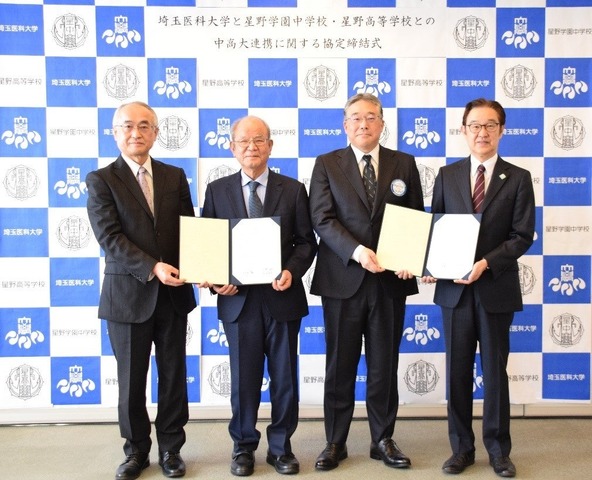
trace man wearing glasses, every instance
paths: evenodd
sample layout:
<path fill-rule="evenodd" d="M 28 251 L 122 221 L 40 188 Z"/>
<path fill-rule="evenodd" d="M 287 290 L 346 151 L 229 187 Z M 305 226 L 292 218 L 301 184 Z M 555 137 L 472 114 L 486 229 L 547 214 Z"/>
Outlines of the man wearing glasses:
<path fill-rule="evenodd" d="M 231 399 L 232 417 L 229 424 L 229 433 L 234 443 L 230 471 L 235 476 L 250 476 L 254 471 L 255 455 L 261 435 L 256 426 L 266 358 L 270 378 L 271 422 L 267 429 L 268 450 L 265 461 L 281 474 L 295 474 L 299 472 L 299 463 L 292 451 L 291 438 L 298 424 L 298 388 L 297 357 L 298 335 L 302 318 L 308 314 L 308 305 L 302 279 L 313 261 L 317 247 L 309 216 L 308 196 L 304 185 L 297 180 L 275 172 L 267 166 L 273 145 L 268 124 L 256 116 L 248 116 L 235 121 L 231 128 L 231 151 L 241 166 L 241 171 L 212 182 L 207 187 L 201 216 L 210 218 L 280 217 L 282 272 L 272 283 L 246 286 L 202 284 L 217 293 L 218 317 L 223 323 L 228 342 L 231 374 Z"/>
<path fill-rule="evenodd" d="M 416 279 L 407 271 L 386 271 L 378 262 L 375 253 L 386 203 L 420 210 L 424 209 L 420 178 L 414 158 L 410 155 L 380 146 L 379 141 L 384 125 L 382 105 L 378 98 L 369 94 L 356 94 L 345 104 L 343 124 L 350 146 L 318 156 L 311 177 L 310 194 L 311 216 L 314 229 L 320 238 L 319 251 L 310 293 L 322 296 L 326 345 L 326 371 L 324 387 L 324 419 L 327 445 L 316 460 L 316 470 L 333 470 L 348 456 L 346 442 L 354 410 L 357 370 L 363 343 L 367 368 L 367 385 L 366 405 L 371 435 L 370 457 L 395 468 L 407 468 L 412 464 L 392 439 L 398 408 L 399 398 L 397 381 L 399 347 L 403 330 L 406 296 L 418 292 Z"/>
<path fill-rule="evenodd" d="M 437 280 L 434 301 L 442 310 L 446 349 L 446 370 L 448 401 L 448 428 L 452 455 L 443 465 L 444 472 L 457 475 L 475 462 L 475 436 L 472 428 L 473 410 L 473 373 L 477 344 L 479 348 L 484 384 L 483 425 L 483 440 L 495 473 L 502 477 L 515 477 L 516 469 L 509 456 L 511 451 L 509 389 L 506 368 L 509 352 L 509 332 L 515 311 L 522 310 L 522 300 L 517 259 L 525 253 L 533 242 L 535 222 L 535 201 L 531 176 L 528 171 L 508 163 L 498 155 L 498 146 L 503 134 L 506 118 L 505 109 L 496 101 L 481 98 L 469 102 L 465 108 L 461 129 L 470 150 L 469 157 L 441 168 L 436 178 L 432 202 L 432 212 L 457 214 L 480 213 L 482 217 L 474 264 L 467 280 Z M 427 276 L 427 281 L 434 282 L 433 278 Z"/>
<path fill-rule="evenodd" d="M 187 315 L 196 305 L 193 287 L 179 278 L 179 215 L 195 216 L 187 179 L 182 169 L 161 162 L 152 158 L 149 153 L 158 135 L 157 116 L 153 109 L 141 101 L 119 106 L 113 117 L 114 137 L 121 154 L 112 164 L 86 175 L 89 194 L 87 205 L 89 219 L 98 242 L 105 253 L 105 270 L 99 305 L 99 318 L 107 320 L 110 340 L 116 360 L 119 394 L 118 412 L 120 432 L 125 441 L 123 449 L 127 459 L 116 469 L 116 480 L 135 480 L 149 464 L 151 422 L 146 409 L 146 388 L 152 344 L 154 344 L 158 378 L 158 411 L 155 421 L 160 466 L 166 477 L 182 477 L 187 469 L 179 451 L 185 442 L 184 427 L 188 420 L 188 405 L 186 371 L 186 346 Z"/>

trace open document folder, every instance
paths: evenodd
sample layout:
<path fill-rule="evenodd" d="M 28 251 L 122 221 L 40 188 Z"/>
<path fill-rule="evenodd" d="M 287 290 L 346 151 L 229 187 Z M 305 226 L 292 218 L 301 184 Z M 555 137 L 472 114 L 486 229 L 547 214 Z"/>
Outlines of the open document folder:
<path fill-rule="evenodd" d="M 218 219 L 180 216 L 180 278 L 184 278 L 187 283 L 199 283 L 208 282 L 222 285 L 229 284 L 238 285 L 261 284 L 270 283 L 281 274 L 281 250 L 280 217 L 273 217 L 234 219 Z"/>
<path fill-rule="evenodd" d="M 427 275 L 441 279 L 466 279 L 472 270 L 480 226 L 481 214 L 434 214 L 389 204 L 386 204 L 377 250 L 378 262 L 386 269 L 395 271 L 407 270 L 417 277 Z"/>

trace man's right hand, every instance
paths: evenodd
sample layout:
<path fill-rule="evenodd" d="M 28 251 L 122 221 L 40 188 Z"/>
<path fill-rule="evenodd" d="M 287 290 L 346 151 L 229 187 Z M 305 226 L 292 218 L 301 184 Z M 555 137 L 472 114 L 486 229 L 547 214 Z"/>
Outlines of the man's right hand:
<path fill-rule="evenodd" d="M 212 285 L 213 290 L 218 294 L 222 295 L 226 295 L 230 296 L 234 295 L 238 293 L 238 289 L 235 285 L 229 284 L 225 284 L 227 285 Z"/>
<path fill-rule="evenodd" d="M 363 268 L 373 273 L 377 273 L 385 271 L 385 270 L 378 262 L 375 252 L 368 248 L 364 247 L 360 254 L 359 262 Z"/>

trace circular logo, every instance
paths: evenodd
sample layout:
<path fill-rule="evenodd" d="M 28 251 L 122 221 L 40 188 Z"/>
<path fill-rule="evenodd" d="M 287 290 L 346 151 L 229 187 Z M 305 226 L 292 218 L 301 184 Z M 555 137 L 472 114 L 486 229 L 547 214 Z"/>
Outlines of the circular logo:
<path fill-rule="evenodd" d="M 18 200 L 22 201 L 35 196 L 40 185 L 40 181 L 39 178 L 34 170 L 24 165 L 19 165 L 7 170 L 3 183 L 8 195 Z"/>
<path fill-rule="evenodd" d="M 139 86 L 139 79 L 135 71 L 131 68 L 122 64 L 119 64 L 109 69 L 108 69 L 103 79 L 103 85 L 109 96 L 122 100 L 133 96 L 136 92 Z"/>
<path fill-rule="evenodd" d="M 88 245 L 93 234 L 91 227 L 89 222 L 83 218 L 73 215 L 60 221 L 58 225 L 56 234 L 59 244 L 65 248 L 73 251 L 81 249 Z"/>
<path fill-rule="evenodd" d="M 400 179 L 396 179 L 391 182 L 391 183 L 390 187 L 393 194 L 400 197 L 404 195 L 406 193 L 407 187 L 404 181 Z"/>
<path fill-rule="evenodd" d="M 160 122 L 159 126 L 158 143 L 163 147 L 168 150 L 174 151 L 184 147 L 188 143 L 190 136 L 190 129 L 188 123 L 183 119 L 174 115 L 165 118 Z"/>
<path fill-rule="evenodd" d="M 229 397 L 231 393 L 230 372 L 230 365 L 227 361 L 213 367 L 208 378 L 208 383 L 209 383 L 213 393 L 223 397 Z"/>
<path fill-rule="evenodd" d="M 53 25 L 51 32 L 56 43 L 60 46 L 67 49 L 74 49 L 83 45 L 89 33 L 89 31 L 83 19 L 77 15 L 71 14 L 66 14 L 56 18 Z"/>
<path fill-rule="evenodd" d="M 339 80 L 336 72 L 332 69 L 322 65 L 320 65 L 308 71 L 304 81 L 305 88 L 309 96 L 318 100 L 323 101 L 335 95 L 339 86 Z"/>
<path fill-rule="evenodd" d="M 428 166 L 422 164 L 418 164 L 417 166 L 420 176 L 421 186 L 422 184 L 423 197 L 426 198 L 432 196 L 433 192 L 434 182 L 435 184 L 436 173 L 434 169 Z"/>
<path fill-rule="evenodd" d="M 453 35 L 458 46 L 469 51 L 473 51 L 484 46 L 488 36 L 488 30 L 484 20 L 473 16 L 468 16 L 459 20 L 454 28 Z"/>
<path fill-rule="evenodd" d="M 551 137 L 555 145 L 565 150 L 570 150 L 579 147 L 583 142 L 585 135 L 585 129 L 583 123 L 580 119 L 570 115 L 566 115 L 556 120 L 553 125 L 551 132 Z"/>

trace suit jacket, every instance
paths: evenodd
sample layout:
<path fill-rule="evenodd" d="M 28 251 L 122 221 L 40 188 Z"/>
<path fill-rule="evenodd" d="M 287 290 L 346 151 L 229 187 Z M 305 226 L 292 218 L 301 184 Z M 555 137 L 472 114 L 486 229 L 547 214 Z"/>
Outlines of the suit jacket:
<path fill-rule="evenodd" d="M 482 216 L 475 257 L 475 261 L 485 258 L 489 267 L 474 285 L 486 310 L 493 313 L 507 313 L 522 310 L 522 299 L 519 280 L 517 259 L 525 253 L 533 242 L 535 222 L 535 201 L 531 176 L 528 171 L 507 162 L 498 156 L 484 200 L 482 211 Z M 441 168 L 436 178 L 432 202 L 432 213 L 473 213 L 470 179 L 470 157 L 462 160 Z M 455 308 L 465 287 L 450 280 L 438 280 L 435 291 L 434 302 L 441 306 Z"/>
<path fill-rule="evenodd" d="M 263 207 L 263 217 L 281 216 L 281 246 L 282 268 L 292 273 L 292 284 L 290 288 L 282 292 L 275 291 L 270 284 L 260 286 L 265 302 L 276 321 L 287 321 L 300 319 L 308 314 L 308 304 L 302 281 L 316 254 L 317 245 L 309 218 L 308 196 L 304 185 L 298 181 L 270 170 Z M 203 218 L 248 218 L 241 185 L 241 173 L 238 172 L 210 183 L 207 188 L 202 213 Z M 235 321 L 242 310 L 247 295 L 251 286 L 240 286 L 237 294 L 232 296 L 218 295 L 218 318 L 224 321 Z"/>
<path fill-rule="evenodd" d="M 179 268 L 179 215 L 195 216 L 188 183 L 182 169 L 152 159 L 155 216 L 151 212 L 137 180 L 123 158 L 119 156 L 112 164 L 87 174 L 86 181 L 89 192 L 87 207 L 90 222 L 98 242 L 105 253 L 105 270 L 99 305 L 99 317 L 107 320 L 128 323 L 140 323 L 146 321 L 154 311 L 158 296 L 160 282 L 157 277 L 148 282 L 153 267 L 159 260 Z M 195 308 L 196 303 L 192 285 L 188 284 L 180 287 L 167 287 L 176 311 L 180 314 L 186 314 Z"/>
<path fill-rule="evenodd" d="M 367 271 L 351 258 L 356 247 L 361 244 L 376 251 L 385 205 L 387 203 L 420 210 L 424 210 L 422 188 L 414 156 L 380 146 L 379 163 L 375 204 L 371 212 L 356 158 L 351 146 L 319 156 L 316 160 L 311 179 L 310 192 L 311 215 L 313 226 L 320 239 L 319 250 L 311 290 L 313 294 L 340 299 L 350 298 L 359 288 Z M 386 294 L 390 296 L 406 296 L 418 292 L 416 279 L 400 280 L 391 270 L 378 274 Z"/>

